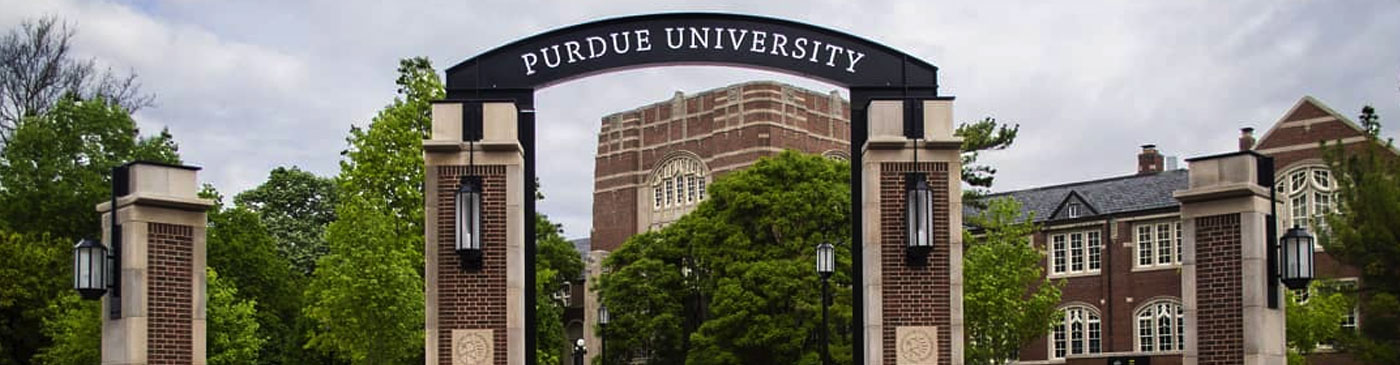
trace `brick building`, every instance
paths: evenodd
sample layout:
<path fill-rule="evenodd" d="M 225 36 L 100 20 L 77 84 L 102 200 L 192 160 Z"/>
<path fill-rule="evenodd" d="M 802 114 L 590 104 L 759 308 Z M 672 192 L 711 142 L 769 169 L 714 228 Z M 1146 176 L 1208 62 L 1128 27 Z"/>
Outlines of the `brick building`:
<path fill-rule="evenodd" d="M 1154 364 L 1181 364 L 1186 335 L 1182 303 L 1182 228 L 1179 203 L 1172 193 L 1188 188 L 1188 173 L 1153 145 L 1144 145 L 1135 158 L 1136 167 L 1131 174 L 993 194 L 1018 199 L 1040 228 L 1031 240 L 1047 253 L 1043 270 L 1050 279 L 1065 280 L 1061 305 L 1065 324 L 1022 348 L 1021 359 L 1023 364 L 1102 363 L 1109 357 L 1149 357 Z M 596 276 L 598 261 L 632 235 L 673 222 L 705 198 L 705 186 L 717 176 L 752 164 L 757 158 L 790 149 L 842 158 L 847 156 L 849 129 L 849 105 L 835 93 L 822 94 L 772 82 L 747 82 L 687 96 L 678 92 L 671 100 L 604 117 L 596 156 L 594 211 L 589 273 Z M 1360 126 L 1313 98 L 1303 97 L 1257 140 L 1250 128 L 1242 129 L 1238 147 L 1275 157 L 1279 224 L 1315 227 L 1318 217 L 1332 209 L 1334 182 L 1322 160 L 1318 142 L 1341 140 L 1350 150 L 1365 140 Z M 1354 281 L 1360 274 L 1355 268 L 1343 266 L 1319 249 L 1316 257 L 1318 277 Z M 591 331 L 582 331 L 595 323 L 596 299 L 589 293 L 575 305 L 585 321 L 569 320 L 570 337 L 581 331 L 590 343 L 597 343 Z M 1201 296 L 1202 306 L 1229 305 L 1238 299 Z M 1314 359 L 1330 363 L 1348 363 L 1342 354 L 1322 353 Z M 1355 327 L 1364 321 L 1354 313 L 1343 326 Z M 964 206 L 964 217 L 978 213 Z M 1223 228 L 1239 222 L 1216 222 Z"/>
<path fill-rule="evenodd" d="M 1181 255 L 1182 235 L 1180 207 L 1172 192 L 1188 189 L 1187 169 L 1178 169 L 1154 145 L 1145 145 L 1136 157 L 1136 172 L 1126 175 L 994 194 L 990 197 L 1013 197 L 1041 228 L 1032 236 L 1033 244 L 1045 250 L 1044 271 L 1049 278 L 1064 281 L 1061 306 L 1065 317 L 1062 325 L 1021 349 L 1021 364 L 1102 363 L 1108 357 L 1150 357 L 1153 364 L 1181 364 L 1186 334 L 1182 308 Z M 1333 208 L 1335 182 L 1323 161 L 1318 142 L 1340 140 L 1351 150 L 1366 140 L 1360 126 L 1311 97 L 1304 97 L 1256 141 L 1251 127 L 1242 130 L 1238 147 L 1275 158 L 1279 224 L 1283 227 L 1299 226 L 1317 228 L 1319 217 Z M 1319 248 L 1316 257 L 1317 277 L 1354 281 L 1360 276 L 1358 269 L 1339 264 Z M 1203 311 L 1213 305 L 1228 306 L 1239 299 L 1199 294 Z M 1314 356 L 1319 363 L 1348 363 L 1345 355 L 1325 352 Z M 1353 328 L 1365 320 L 1355 312 L 1341 325 Z M 1239 252 L 1210 253 L 1239 256 Z M 965 216 L 977 213 L 965 207 Z M 1211 229 L 1198 223 L 1198 231 Z"/>
<path fill-rule="evenodd" d="M 758 81 L 732 85 L 688 95 L 677 91 L 671 99 L 602 117 L 596 157 L 592 230 L 588 243 L 590 252 L 589 275 L 596 274 L 597 264 L 606 253 L 617 250 L 628 237 L 672 223 L 706 198 L 706 186 L 719 176 L 751 165 L 761 157 L 774 155 L 788 149 L 848 159 L 850 129 L 849 104 L 835 91 L 822 93 L 776 82 Z M 566 321 L 566 332 L 571 336 L 595 325 L 596 299 L 589 293 L 585 299 L 571 304 L 571 313 L 581 312 L 585 321 L 570 317 Z M 583 334 L 589 343 L 597 343 L 591 330 Z"/>

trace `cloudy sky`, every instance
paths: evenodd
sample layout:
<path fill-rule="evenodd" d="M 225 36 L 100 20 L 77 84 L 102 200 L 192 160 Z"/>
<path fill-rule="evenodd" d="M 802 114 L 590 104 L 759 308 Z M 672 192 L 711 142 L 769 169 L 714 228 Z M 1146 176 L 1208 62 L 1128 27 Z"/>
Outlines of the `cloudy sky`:
<path fill-rule="evenodd" d="M 956 96 L 955 117 L 961 122 L 989 116 L 1022 125 L 1022 135 L 1012 150 L 987 155 L 998 170 L 997 191 L 1133 173 L 1139 144 L 1156 143 L 1168 155 L 1187 157 L 1232 150 L 1240 126 L 1267 128 L 1304 95 L 1313 95 L 1346 115 L 1355 115 L 1363 103 L 1377 105 L 1388 136 L 1400 130 L 1400 5 L 1394 1 L 1183 1 L 1090 3 L 882 1 L 733 1 L 726 3 L 639 1 L 284 1 L 128 1 L 0 0 L 0 28 L 11 29 L 26 17 L 57 15 L 77 26 L 76 52 L 117 70 L 133 70 L 159 103 L 135 116 L 145 132 L 168 127 L 176 137 L 186 162 L 205 167 L 201 178 L 229 194 L 258 185 L 275 166 L 296 165 L 322 175 L 335 175 L 349 126 L 363 125 L 394 96 L 395 67 L 400 57 L 427 56 L 440 70 L 494 47 L 547 30 L 601 18 L 666 11 L 722 11 L 781 17 L 846 31 L 900 49 L 939 66 L 943 93 Z M 537 93 L 540 173 L 547 198 L 539 208 L 564 225 L 567 237 L 586 237 L 590 224 L 592 160 L 600 116 L 668 98 L 676 91 L 694 92 L 754 79 L 775 79 L 826 92 L 836 86 L 778 74 L 730 68 L 670 67 L 613 73 L 554 86 Z"/>

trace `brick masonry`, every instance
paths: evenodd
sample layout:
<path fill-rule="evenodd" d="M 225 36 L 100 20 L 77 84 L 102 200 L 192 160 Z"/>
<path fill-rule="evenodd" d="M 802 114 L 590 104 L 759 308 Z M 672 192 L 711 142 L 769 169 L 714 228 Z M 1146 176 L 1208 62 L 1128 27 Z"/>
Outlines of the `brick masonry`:
<path fill-rule="evenodd" d="M 459 177 L 469 172 L 467 166 L 439 166 L 436 187 L 438 192 L 437 241 L 438 324 L 438 362 L 442 365 L 452 365 L 451 342 L 453 329 L 494 329 L 493 346 L 496 350 L 494 364 L 505 365 L 508 358 L 504 352 L 507 348 L 506 319 L 506 168 L 500 165 L 476 166 L 470 172 L 483 177 L 482 244 L 484 255 L 483 269 L 477 273 L 461 271 L 459 259 L 454 250 L 455 191 L 459 188 Z"/>
<path fill-rule="evenodd" d="M 942 162 L 920 162 L 916 167 L 914 162 L 891 162 L 880 164 L 881 278 L 882 287 L 883 355 L 884 363 L 893 364 L 896 359 L 895 329 L 900 326 L 938 326 L 938 363 L 951 363 L 951 329 L 949 249 L 949 165 Z M 934 196 L 934 229 L 937 240 L 925 266 L 906 265 L 904 225 L 904 177 L 906 172 L 925 172 Z"/>
<path fill-rule="evenodd" d="M 820 93 L 774 82 L 751 82 L 706 91 L 648 105 L 632 110 L 603 117 L 595 163 L 593 222 L 590 245 L 596 250 L 614 251 L 628 238 L 646 229 L 646 225 L 638 226 L 638 187 L 649 187 L 650 172 L 675 151 L 688 151 L 700 157 L 715 177 L 751 164 L 761 157 L 772 155 L 786 148 L 811 153 L 823 153 L 829 151 L 849 152 L 849 104 L 838 96 Z"/>
<path fill-rule="evenodd" d="M 1244 361 L 1243 337 L 1242 262 L 1241 214 L 1227 214 L 1196 218 L 1196 284 L 1198 301 L 1197 320 L 1197 341 L 1199 349 L 1199 364 L 1238 364 Z"/>
<path fill-rule="evenodd" d="M 148 317 L 147 358 L 148 364 L 192 364 L 193 276 L 193 226 L 156 223 L 149 223 L 147 260 L 148 264 Z"/>

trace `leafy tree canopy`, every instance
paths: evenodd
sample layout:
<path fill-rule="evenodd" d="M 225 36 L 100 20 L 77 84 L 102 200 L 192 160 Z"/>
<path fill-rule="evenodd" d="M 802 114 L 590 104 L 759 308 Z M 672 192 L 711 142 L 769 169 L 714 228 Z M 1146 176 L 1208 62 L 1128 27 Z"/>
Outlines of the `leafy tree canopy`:
<path fill-rule="evenodd" d="M 1063 284 L 1050 282 L 1042 276 L 1044 253 L 1031 245 L 1028 238 L 1036 229 L 1030 218 L 1022 215 L 1020 203 L 1011 198 L 991 199 L 987 208 L 978 215 L 965 217 L 968 223 L 977 228 L 979 235 L 964 230 L 964 310 L 967 330 L 965 356 L 966 362 L 972 364 L 1001 364 L 1019 359 L 1019 350 L 1025 344 L 1048 333 L 1060 317 L 1057 310 L 1061 295 L 1060 288 Z"/>
<path fill-rule="evenodd" d="M 207 363 L 211 365 L 229 365 L 257 363 L 261 346 L 269 340 L 259 330 L 258 313 L 253 300 L 241 298 L 235 284 L 219 276 L 213 267 L 207 269 L 208 308 L 206 313 L 208 322 L 207 337 L 208 354 Z"/>
<path fill-rule="evenodd" d="M 1361 269 L 1360 298 L 1364 321 L 1361 325 L 1362 335 L 1348 345 L 1355 354 L 1367 363 L 1400 363 L 1400 279 L 1400 239 L 1400 156 L 1396 156 L 1393 141 L 1381 141 L 1379 117 L 1368 105 L 1359 117 L 1368 136 L 1366 142 L 1348 145 L 1324 142 L 1324 156 L 1337 183 L 1336 213 L 1326 216 L 1327 229 L 1320 232 L 1320 242 L 1328 254 L 1347 264 Z"/>
<path fill-rule="evenodd" d="M 321 177 L 293 166 L 273 168 L 265 182 L 257 187 L 238 194 L 233 200 L 237 206 L 255 212 L 266 226 L 269 233 L 275 238 L 278 254 L 291 260 L 296 269 L 304 275 L 309 275 L 314 269 L 315 261 L 327 251 L 324 237 L 326 226 L 335 219 L 336 185 L 333 179 Z"/>
<path fill-rule="evenodd" d="M 749 168 L 720 177 L 710 187 L 708 198 L 692 212 L 663 229 L 634 236 L 604 262 L 607 271 L 596 285 L 614 320 L 607 328 L 609 364 L 638 353 L 647 355 L 649 363 L 747 364 L 758 363 L 813 364 L 819 362 L 820 284 L 814 266 L 815 247 L 821 242 L 837 242 L 837 271 L 831 279 L 834 299 L 830 317 L 833 358 L 840 362 L 850 358 L 851 283 L 849 245 L 842 241 L 849 236 L 850 202 L 849 163 L 789 151 L 759 161 Z"/>

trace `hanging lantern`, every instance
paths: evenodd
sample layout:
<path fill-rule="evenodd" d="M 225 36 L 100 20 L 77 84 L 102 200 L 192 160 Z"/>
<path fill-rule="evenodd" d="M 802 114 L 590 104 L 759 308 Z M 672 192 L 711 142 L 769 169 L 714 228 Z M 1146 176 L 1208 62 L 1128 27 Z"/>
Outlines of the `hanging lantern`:
<path fill-rule="evenodd" d="M 1307 288 L 1314 275 L 1314 238 L 1306 229 L 1296 226 L 1290 230 L 1280 239 L 1281 243 L 1283 271 L 1281 275 L 1281 280 L 1288 288 L 1297 290 Z"/>
<path fill-rule="evenodd" d="M 598 323 L 601 325 L 606 325 L 610 323 L 610 317 L 606 305 L 600 305 L 598 309 Z"/>
<path fill-rule="evenodd" d="M 482 182 L 480 176 L 463 176 L 460 181 L 460 185 L 455 194 L 456 232 L 455 251 L 459 256 L 463 270 L 478 270 L 482 267 L 483 255 L 481 242 Z"/>
<path fill-rule="evenodd" d="M 834 246 L 829 243 L 823 243 L 818 245 L 816 251 L 816 270 L 823 279 L 830 277 L 834 271 Z"/>
<path fill-rule="evenodd" d="M 925 263 L 934 242 L 932 192 L 923 173 L 908 173 L 905 180 L 906 200 L 906 213 L 905 217 L 906 233 L 906 257 L 911 264 L 921 265 Z"/>
<path fill-rule="evenodd" d="M 80 294 L 82 298 L 92 300 L 100 299 L 107 292 L 110 266 L 107 247 L 98 241 L 89 239 L 82 239 L 74 247 L 74 287 Z"/>

